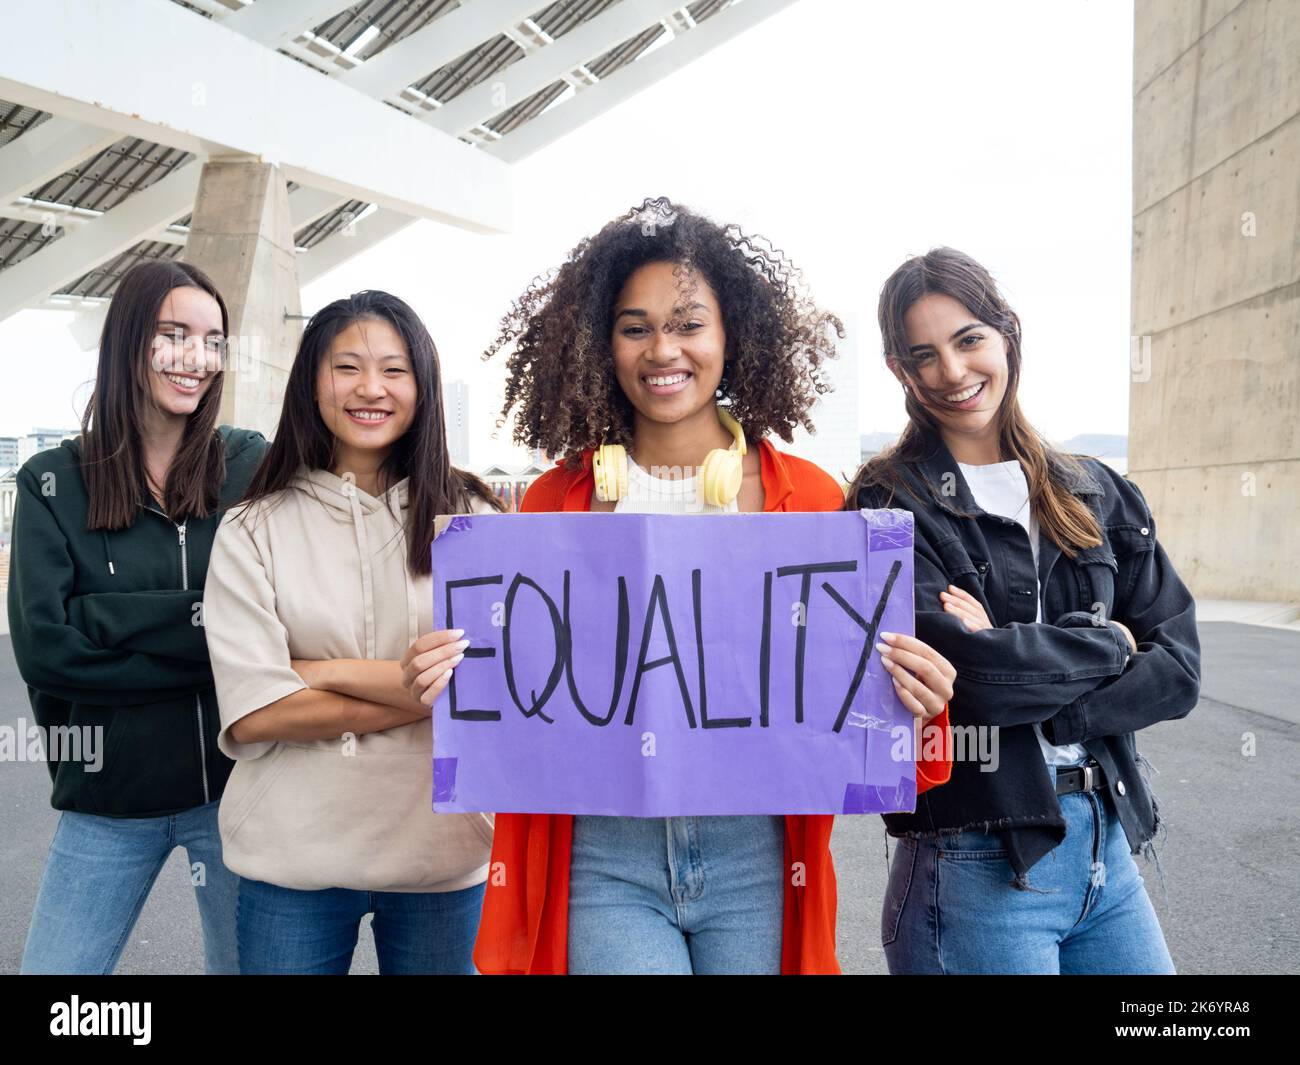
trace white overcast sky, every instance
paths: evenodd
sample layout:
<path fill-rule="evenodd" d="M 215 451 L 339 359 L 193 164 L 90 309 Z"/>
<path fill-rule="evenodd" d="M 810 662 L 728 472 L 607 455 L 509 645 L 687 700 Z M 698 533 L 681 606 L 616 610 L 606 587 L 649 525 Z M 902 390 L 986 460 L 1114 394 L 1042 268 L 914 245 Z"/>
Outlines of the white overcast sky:
<path fill-rule="evenodd" d="M 904 257 L 944 243 L 969 252 L 993 271 L 1023 321 L 1025 358 L 1021 400 L 1033 423 L 1057 441 L 1082 432 L 1127 433 L 1130 301 L 1132 4 L 1126 0 L 909 0 L 801 0 L 515 167 L 515 230 L 504 236 L 480 236 L 422 220 L 303 289 L 304 314 L 359 288 L 384 288 L 404 298 L 422 314 L 441 352 L 445 377 L 469 382 L 474 466 L 512 458 L 506 428 L 495 442 L 489 437 L 502 385 L 500 359 L 485 365 L 478 360 L 505 309 L 533 276 L 558 263 L 577 241 L 646 196 L 666 195 L 717 219 L 763 233 L 795 258 L 820 304 L 859 322 L 861 431 L 898 431 L 904 418 L 899 389 L 882 365 L 874 311 L 881 283 Z M 25 311 L 0 324 L 0 436 L 76 424 L 94 369 L 94 353 L 80 351 L 63 312 Z"/>

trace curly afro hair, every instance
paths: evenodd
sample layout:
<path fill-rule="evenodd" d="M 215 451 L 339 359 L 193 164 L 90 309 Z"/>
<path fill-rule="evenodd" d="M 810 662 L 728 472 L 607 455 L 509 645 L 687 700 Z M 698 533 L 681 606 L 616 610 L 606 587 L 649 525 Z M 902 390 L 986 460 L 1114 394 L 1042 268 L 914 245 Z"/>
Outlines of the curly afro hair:
<path fill-rule="evenodd" d="M 722 226 L 664 198 L 647 199 L 577 245 L 560 268 L 534 280 L 502 321 L 496 341 L 482 356 L 486 360 L 513 344 L 499 429 L 517 405 L 513 441 L 528 448 L 540 448 L 576 467 L 582 451 L 605 443 L 633 444 L 633 408 L 615 378 L 612 344 L 614 303 L 626 281 L 637 268 L 656 261 L 675 264 L 685 287 L 698 275 L 712 288 L 721 309 L 726 337 L 726 364 L 718 396 L 753 440 L 772 431 L 788 443 L 797 424 L 814 431 L 808 412 L 818 396 L 831 391 L 823 363 L 836 355 L 835 340 L 845 337 L 841 320 L 818 309 L 803 290 L 802 277 L 789 258 L 763 237 L 746 235 L 735 225 Z"/>

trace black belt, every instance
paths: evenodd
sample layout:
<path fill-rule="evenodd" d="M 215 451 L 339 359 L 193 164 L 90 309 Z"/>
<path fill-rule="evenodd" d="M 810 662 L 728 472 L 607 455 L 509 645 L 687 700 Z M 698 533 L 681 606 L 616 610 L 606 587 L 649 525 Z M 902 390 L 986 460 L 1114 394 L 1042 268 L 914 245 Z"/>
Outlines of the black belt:
<path fill-rule="evenodd" d="M 1055 786 L 1057 795 L 1089 791 L 1103 787 L 1106 782 L 1103 768 L 1094 760 L 1089 760 L 1086 764 L 1079 766 L 1056 766 Z"/>

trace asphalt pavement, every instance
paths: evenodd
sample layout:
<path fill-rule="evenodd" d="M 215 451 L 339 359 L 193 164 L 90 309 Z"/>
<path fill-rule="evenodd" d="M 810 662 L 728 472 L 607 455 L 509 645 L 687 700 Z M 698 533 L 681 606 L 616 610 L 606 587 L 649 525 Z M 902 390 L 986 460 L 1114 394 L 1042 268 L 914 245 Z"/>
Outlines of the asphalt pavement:
<path fill-rule="evenodd" d="M 1139 736 L 1140 748 L 1159 773 L 1151 775 L 1168 831 L 1158 849 L 1161 878 L 1152 862 L 1137 859 L 1180 973 L 1300 973 L 1300 818 L 1300 631 L 1227 623 L 1201 625 L 1204 661 L 1201 703 L 1187 718 L 1149 728 Z M 49 806 L 50 779 L 44 764 L 12 761 L 0 765 L 0 973 L 16 973 L 46 852 L 59 814 Z M 879 943 L 879 918 L 886 876 L 886 836 L 878 816 L 837 817 L 833 848 L 839 880 L 839 958 L 846 973 L 883 973 L 887 970 Z M 121 973 L 201 973 L 201 933 L 185 855 L 178 849 L 164 867 L 118 966 Z M 24 686 L 14 664 L 9 636 L 0 636 L 0 725 L 32 720 Z M 352 972 L 373 974 L 378 968 L 367 921 L 361 930 Z"/>

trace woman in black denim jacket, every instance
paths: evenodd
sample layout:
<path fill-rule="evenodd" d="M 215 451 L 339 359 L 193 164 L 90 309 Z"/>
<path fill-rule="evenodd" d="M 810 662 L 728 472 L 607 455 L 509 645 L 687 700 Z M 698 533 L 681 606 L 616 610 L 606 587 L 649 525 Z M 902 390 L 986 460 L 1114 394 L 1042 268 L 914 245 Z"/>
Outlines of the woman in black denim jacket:
<path fill-rule="evenodd" d="M 845 506 L 907 508 L 915 517 L 916 636 L 938 649 L 958 670 L 950 710 L 955 754 L 952 781 L 919 797 L 915 813 L 886 816 L 888 832 L 899 838 L 881 925 L 890 972 L 1172 972 L 1172 962 L 1131 855 L 1148 846 L 1159 824 L 1156 803 L 1140 770 L 1134 732 L 1157 722 L 1185 716 L 1198 702 L 1200 658 L 1193 601 L 1155 537 L 1154 521 L 1139 488 L 1099 462 L 1062 455 L 1040 438 L 1019 411 L 1020 325 L 985 269 L 959 251 L 941 248 L 903 263 L 882 289 L 879 314 L 887 364 L 903 385 L 910 422 L 896 446 L 871 460 L 858 474 Z M 905 652 L 888 651 L 897 664 L 911 665 Z"/>

